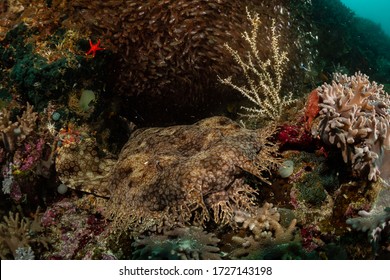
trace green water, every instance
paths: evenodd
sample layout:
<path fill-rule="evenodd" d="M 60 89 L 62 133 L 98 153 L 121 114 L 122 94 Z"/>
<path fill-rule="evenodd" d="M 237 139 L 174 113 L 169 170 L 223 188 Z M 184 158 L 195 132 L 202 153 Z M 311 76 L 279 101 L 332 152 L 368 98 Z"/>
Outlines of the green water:
<path fill-rule="evenodd" d="M 367 18 L 380 25 L 385 32 L 390 36 L 390 0 L 341 0 L 341 2 L 355 12 L 357 16 Z"/>

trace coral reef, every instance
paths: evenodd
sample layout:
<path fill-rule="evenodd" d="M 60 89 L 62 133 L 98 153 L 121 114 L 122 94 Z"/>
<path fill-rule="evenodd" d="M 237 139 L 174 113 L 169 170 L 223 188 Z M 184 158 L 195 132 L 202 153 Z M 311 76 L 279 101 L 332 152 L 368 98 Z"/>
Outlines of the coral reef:
<path fill-rule="evenodd" d="M 129 100 L 122 110 L 128 113 L 128 105 L 152 112 L 161 107 L 169 108 L 169 115 L 174 115 L 179 108 L 185 115 L 189 108 L 198 107 L 191 114 L 199 113 L 203 106 L 229 99 L 236 98 L 216 83 L 218 75 L 224 77 L 231 75 L 240 78 L 241 72 L 224 46 L 225 42 L 230 42 L 232 48 L 245 56 L 247 49 L 241 35 L 250 25 L 246 17 L 245 7 L 261 15 L 262 26 L 259 30 L 259 40 L 258 45 L 259 55 L 266 60 L 269 56 L 269 28 L 274 20 L 274 27 L 281 35 L 279 41 L 289 49 L 290 65 L 295 65 L 294 75 L 303 75 L 304 71 L 299 68 L 300 63 L 306 64 L 312 56 L 308 49 L 314 39 L 307 26 L 300 25 L 302 1 L 273 0 L 259 1 L 255 0 L 235 1 L 218 0 L 208 1 L 202 0 L 180 1 L 161 0 L 138 1 L 95 1 L 79 0 L 75 1 L 63 0 L 46 1 L 42 0 L 26 0 L 6 5 L 0 12 L 2 19 L 0 23 L 0 38 L 21 22 L 36 35 L 28 41 L 36 45 L 35 52 L 46 57 L 71 57 L 74 65 L 79 65 L 77 69 L 67 67 L 63 58 L 47 65 L 38 57 L 19 59 L 18 67 L 22 62 L 31 66 L 25 71 L 31 79 L 39 72 L 30 61 L 37 61 L 40 67 L 47 70 L 39 74 L 46 78 L 54 77 L 67 91 L 76 81 L 80 86 L 84 81 L 76 80 L 80 72 L 82 77 L 89 71 L 88 66 L 102 60 L 102 56 L 88 60 L 80 56 L 81 51 L 88 52 L 88 38 L 93 42 L 101 41 L 101 46 L 106 49 L 102 53 L 112 53 L 112 63 L 106 66 L 106 76 L 96 80 L 106 82 L 110 90 Z M 74 43 L 67 54 L 62 56 L 63 37 L 55 40 L 49 38 L 59 30 L 67 34 L 74 34 Z M 15 76 L 19 83 L 30 85 L 30 80 L 24 80 L 17 70 Z M 286 82 L 293 86 L 297 84 L 295 77 L 287 78 Z M 50 93 L 56 95 L 56 90 L 50 87 Z M 142 117 L 150 122 L 148 113 Z M 42 84 L 41 92 L 49 85 Z M 25 87 L 31 92 L 33 87 Z M 83 41 L 77 36 L 84 36 Z"/>
<path fill-rule="evenodd" d="M 383 91 L 383 86 L 379 85 L 375 82 L 370 82 L 368 76 L 359 72 L 352 76 L 343 75 L 336 73 L 332 84 L 325 84 L 317 89 L 320 100 L 319 106 L 321 109 L 319 115 L 319 126 L 313 130 L 321 139 L 324 143 L 340 148 L 344 162 L 349 164 L 356 175 L 367 174 L 368 180 L 377 180 L 379 175 L 386 179 L 389 177 L 388 167 L 383 163 L 388 161 L 390 145 L 390 130 L 389 126 L 390 116 L 389 110 L 390 106 L 390 100 L 388 94 Z"/>
<path fill-rule="evenodd" d="M 4 260 L 9 258 L 20 259 L 34 259 L 35 257 L 34 253 L 31 247 L 33 243 L 43 245 L 48 249 L 48 240 L 37 233 L 42 232 L 42 228 L 40 225 L 38 210 L 35 214 L 35 219 L 31 220 L 25 217 L 21 218 L 19 213 L 15 213 L 9 212 L 9 216 L 3 216 L 4 222 L 0 223 L 0 258 Z"/>
<path fill-rule="evenodd" d="M 288 155 L 296 164 L 293 174 L 289 178 L 289 180 L 293 185 L 290 195 L 298 196 L 298 200 L 299 200 L 306 204 L 307 203 L 312 205 L 310 206 L 320 206 L 325 201 L 328 196 L 328 194 L 333 192 L 339 187 L 339 181 L 336 169 L 331 168 L 329 160 L 323 156 L 302 151 L 301 153 Z"/>
<path fill-rule="evenodd" d="M 13 25 L 13 29 L 9 30 L 6 37 L 0 43 L 0 51 L 2 58 L 0 65 L 2 88 L 2 96 L 6 97 L 11 100 L 14 99 L 33 104 L 37 111 L 42 111 L 48 105 L 49 101 L 61 102 L 65 104 L 68 97 L 73 91 L 85 89 L 91 89 L 100 94 L 104 82 L 102 76 L 102 67 L 106 67 L 105 62 L 104 55 L 96 59 L 87 59 L 84 54 L 83 47 L 87 38 L 83 37 L 77 30 L 65 30 L 59 29 L 52 33 L 41 37 L 37 35 L 38 31 L 19 21 L 19 24 Z"/>
<path fill-rule="evenodd" d="M 249 50 L 245 57 L 241 57 L 239 52 L 226 43 L 225 46 L 241 69 L 246 80 L 246 85 L 241 86 L 237 85 L 232 82 L 232 77 L 224 78 L 219 78 L 220 82 L 231 87 L 239 92 L 254 104 L 254 107 L 241 107 L 246 111 L 246 115 L 251 118 L 267 118 L 273 120 L 280 120 L 283 110 L 294 102 L 291 92 L 287 96 L 282 96 L 282 83 L 285 75 L 287 63 L 289 61 L 287 52 L 280 49 L 280 35 L 276 29 L 275 21 L 272 21 L 271 32 L 271 52 L 270 57 L 266 61 L 259 56 L 260 52 L 258 48 L 259 41 L 258 36 L 260 21 L 259 13 L 251 14 L 247 9 L 247 17 L 251 25 L 250 33 L 246 31 L 242 34 L 248 46 Z"/>
<path fill-rule="evenodd" d="M 43 253 L 41 257 L 45 259 L 62 259 L 66 260 L 73 259 L 103 259 L 110 254 L 108 247 L 108 231 L 107 229 L 108 223 L 100 214 L 93 211 L 91 205 L 94 200 L 87 196 L 80 198 L 65 198 L 58 201 L 49 206 L 43 214 L 41 220 L 42 227 L 45 229 L 47 237 L 52 241 L 51 248 Z"/>
<path fill-rule="evenodd" d="M 389 84 L 389 40 L 383 37 L 378 26 L 357 17 L 337 0 L 176 0 L 108 0 L 104 1 L 70 0 L 0 0 L 0 218 L 0 259 L 346 259 L 389 258 L 390 246 L 390 165 L 389 96 L 379 82 Z M 360 70 L 370 75 L 371 79 L 359 72 L 352 76 L 342 75 Z M 329 78 L 332 71 L 337 73 L 331 83 Z M 299 97 L 309 92 L 306 102 Z"/>
<path fill-rule="evenodd" d="M 194 260 L 216 260 L 221 259 L 221 255 L 220 250 L 217 245 L 220 241 L 214 234 L 205 232 L 202 228 L 191 226 L 193 227 L 175 228 L 169 231 L 165 231 L 163 235 L 141 236 L 131 245 L 134 249 L 133 254 L 133 259 L 171 259 Z"/>
<path fill-rule="evenodd" d="M 313 149 L 315 146 L 315 142 L 311 134 L 306 131 L 302 126 L 296 125 L 292 125 L 284 124 L 279 128 L 277 136 L 277 140 L 279 141 L 281 150 L 286 150 L 290 149 L 303 150 L 307 151 Z"/>
<path fill-rule="evenodd" d="M 13 122 L 11 119 L 11 112 L 4 108 L 0 113 L 0 133 L 2 144 L 5 149 L 10 152 L 14 152 L 18 146 L 21 146 L 23 141 L 36 129 L 36 121 L 38 117 L 37 113 L 33 111 L 33 106 L 27 104 L 26 109 L 21 116 L 17 116 L 17 121 Z"/>
<path fill-rule="evenodd" d="M 254 255 L 258 254 L 267 247 L 279 244 L 287 243 L 294 238 L 294 232 L 297 221 L 296 219 L 291 220 L 290 224 L 285 229 L 280 222 L 280 214 L 277 208 L 269 203 L 265 203 L 261 208 L 257 209 L 255 213 L 250 214 L 243 211 L 238 211 L 234 217 L 235 221 L 244 232 L 246 234 L 240 236 L 240 233 L 232 237 L 232 242 L 240 246 L 229 253 L 229 257 L 234 259 L 243 257 L 248 258 L 254 258 Z"/>
<path fill-rule="evenodd" d="M 238 209 L 251 211 L 256 191 L 244 182 L 245 171 L 265 180 L 266 172 L 279 161 L 272 156 L 277 147 L 266 140 L 272 130 L 246 130 L 226 117 L 212 117 L 191 125 L 143 129 L 136 131 L 123 148 L 116 163 L 110 171 L 105 174 L 107 180 L 102 180 L 99 187 L 107 187 L 110 197 L 107 208 L 108 216 L 113 218 L 117 228 L 124 229 L 129 227 L 140 232 L 150 229 L 189 223 L 203 225 L 211 219 L 219 225 L 232 224 L 234 211 Z M 90 148 L 70 149 L 59 149 L 56 165 L 58 174 L 70 187 L 81 188 L 90 186 L 92 176 L 87 176 L 97 171 L 85 172 L 87 165 L 84 159 L 89 157 L 88 153 L 96 153 Z M 76 186 L 71 184 L 77 182 Z"/>
<path fill-rule="evenodd" d="M 378 183 L 380 188 L 376 198 L 375 199 L 370 211 L 360 210 L 358 213 L 359 217 L 351 218 L 347 220 L 347 224 L 351 225 L 352 229 L 359 230 L 364 232 L 368 231 L 369 240 L 374 243 L 378 243 L 381 238 L 381 232 L 386 228 L 390 227 L 390 185 L 386 182 L 380 179 Z"/>
<path fill-rule="evenodd" d="M 35 196 L 36 192 L 34 188 L 39 177 L 49 178 L 53 161 L 53 154 L 52 145 L 55 139 L 48 132 L 46 127 L 42 125 L 37 112 L 35 112 L 33 107 L 27 103 L 26 107 L 16 106 L 12 111 L 4 107 L 0 113 L 0 149 L 3 155 L 0 159 L 1 166 L 2 188 L 3 193 L 9 195 L 15 202 L 19 203 L 27 198 L 27 200 Z"/>

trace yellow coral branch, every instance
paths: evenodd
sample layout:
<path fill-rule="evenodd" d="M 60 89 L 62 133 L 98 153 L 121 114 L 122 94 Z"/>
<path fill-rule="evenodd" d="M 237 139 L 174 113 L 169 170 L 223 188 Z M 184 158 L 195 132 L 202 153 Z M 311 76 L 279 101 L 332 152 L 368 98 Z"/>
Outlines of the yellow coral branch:
<path fill-rule="evenodd" d="M 258 41 L 258 31 L 260 23 L 260 19 L 257 13 L 252 14 L 247 10 L 247 17 L 251 25 L 251 32 L 243 32 L 242 36 L 249 46 L 246 58 L 241 57 L 238 51 L 233 49 L 226 43 L 225 46 L 228 51 L 233 57 L 234 61 L 239 65 L 246 80 L 246 85 L 237 85 L 233 83 L 231 77 L 223 78 L 218 77 L 220 82 L 231 87 L 239 92 L 254 104 L 254 107 L 241 107 L 247 112 L 246 116 L 258 118 L 268 118 L 274 120 L 279 119 L 285 107 L 289 105 L 295 101 L 290 92 L 287 96 L 281 97 L 282 84 L 288 59 L 287 52 L 280 49 L 279 42 L 280 35 L 276 28 L 275 20 L 272 20 L 271 33 L 271 57 L 263 61 L 259 56 Z"/>

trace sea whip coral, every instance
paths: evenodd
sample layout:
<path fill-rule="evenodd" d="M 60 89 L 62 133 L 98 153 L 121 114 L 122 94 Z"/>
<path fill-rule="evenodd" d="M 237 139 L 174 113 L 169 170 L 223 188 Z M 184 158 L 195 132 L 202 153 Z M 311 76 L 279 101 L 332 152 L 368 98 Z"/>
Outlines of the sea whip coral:
<path fill-rule="evenodd" d="M 390 100 L 388 94 L 383 91 L 383 85 L 379 85 L 375 82 L 370 82 L 368 76 L 359 72 L 352 76 L 343 75 L 336 73 L 331 85 L 326 83 L 317 89 L 320 100 L 320 122 L 316 132 L 325 143 L 336 146 L 341 150 L 344 162 L 350 164 L 355 175 L 368 174 L 369 181 L 376 181 L 379 175 L 385 179 L 389 176 L 384 163 L 389 160 L 390 138 L 389 119 L 390 121 Z"/>

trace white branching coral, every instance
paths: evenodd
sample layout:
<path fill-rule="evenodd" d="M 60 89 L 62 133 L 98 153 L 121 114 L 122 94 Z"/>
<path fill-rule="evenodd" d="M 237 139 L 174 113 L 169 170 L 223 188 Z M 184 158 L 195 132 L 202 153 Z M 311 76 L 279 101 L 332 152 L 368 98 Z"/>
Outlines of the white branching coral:
<path fill-rule="evenodd" d="M 359 175 L 363 173 L 368 173 L 368 179 L 375 182 L 380 174 L 386 180 L 389 174 L 385 169 L 388 161 L 390 146 L 390 129 L 389 125 L 390 117 L 390 100 L 388 94 L 383 91 L 383 86 L 369 81 L 369 77 L 359 72 L 354 75 L 349 77 L 345 75 L 335 74 L 332 84 L 325 84 L 318 88 L 317 91 L 320 98 L 320 121 L 317 133 L 325 143 L 337 146 L 341 151 L 344 162 L 350 164 L 355 174 Z"/>
<path fill-rule="evenodd" d="M 284 109 L 295 101 L 292 97 L 292 92 L 285 96 L 281 96 L 282 84 L 285 73 L 287 62 L 289 61 L 287 52 L 281 50 L 279 41 L 280 35 L 276 27 L 275 20 L 272 20 L 270 39 L 270 49 L 271 53 L 270 58 L 265 60 L 261 58 L 261 52 L 258 47 L 258 32 L 260 24 L 260 19 L 257 13 L 251 14 L 247 8 L 247 17 L 251 25 L 251 33 L 245 32 L 241 35 L 249 46 L 249 49 L 246 57 L 242 57 L 238 51 L 233 49 L 226 42 L 225 46 L 231 54 L 242 70 L 246 81 L 246 85 L 237 85 L 232 82 L 232 77 L 222 78 L 219 77 L 220 82 L 231 87 L 239 92 L 253 103 L 255 107 L 241 107 L 247 112 L 246 116 L 257 118 L 268 118 L 272 120 L 278 120 L 282 114 Z"/>

